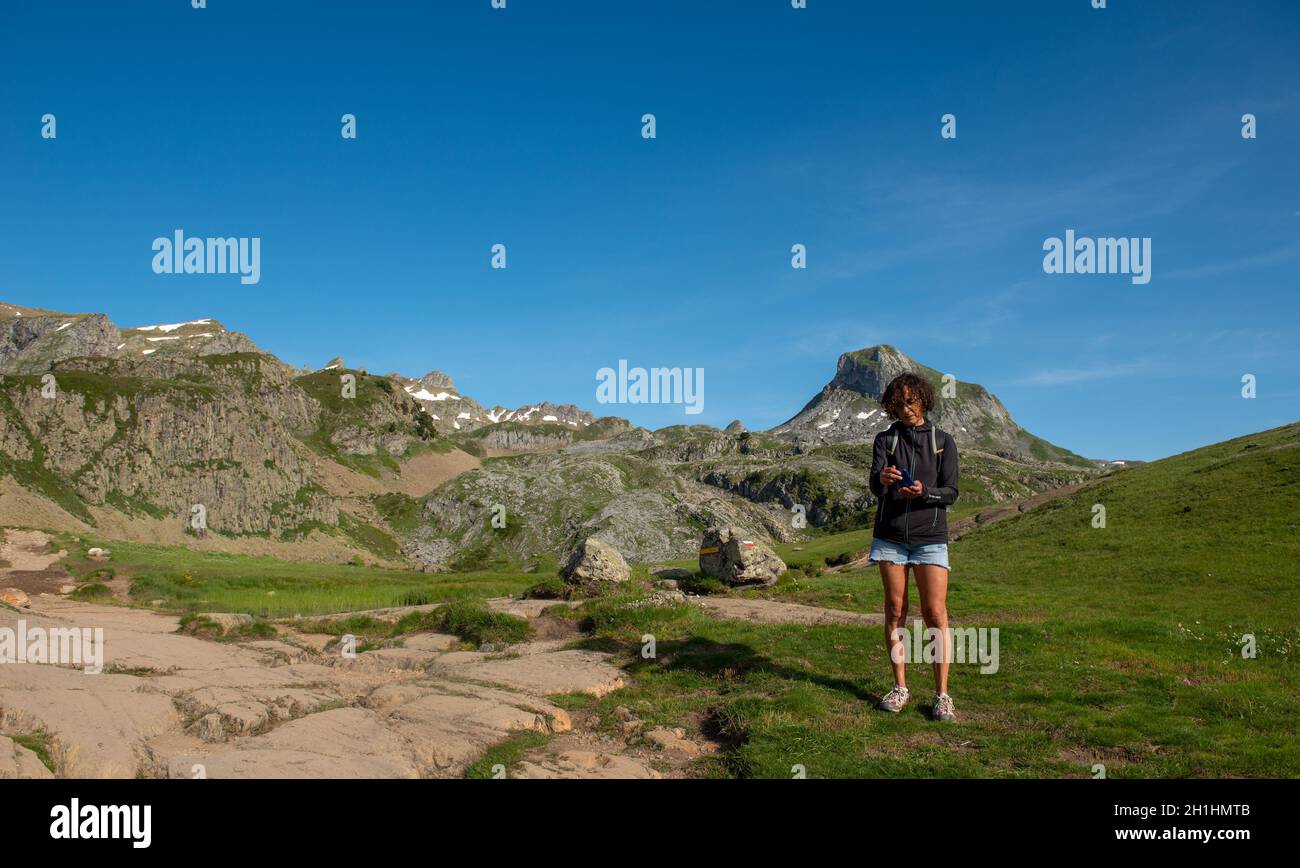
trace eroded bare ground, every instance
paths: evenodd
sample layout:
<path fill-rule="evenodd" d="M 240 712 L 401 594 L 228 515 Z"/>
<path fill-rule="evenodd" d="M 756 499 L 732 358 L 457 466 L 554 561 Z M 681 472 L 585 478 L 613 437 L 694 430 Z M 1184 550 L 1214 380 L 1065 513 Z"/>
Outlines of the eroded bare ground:
<path fill-rule="evenodd" d="M 600 652 L 567 649 L 565 640 L 524 643 L 500 654 L 453 650 L 461 643 L 454 637 L 428 633 L 408 638 L 405 646 L 359 653 L 352 659 L 317 649 L 323 644 L 288 628 L 280 638 L 226 645 L 176 633 L 178 618 L 142 610 L 78 603 L 47 595 L 33 598 L 29 612 L 0 612 L 0 626 L 13 627 L 20 617 L 31 627 L 103 627 L 105 639 L 105 672 L 95 676 L 64 666 L 13 663 L 0 666 L 0 729 L 8 733 L 46 732 L 57 774 L 70 777 L 294 777 L 456 777 L 489 747 L 522 729 L 561 734 L 573 728 L 570 716 L 547 697 L 575 691 L 600 695 L 623 686 L 623 674 Z"/>
<path fill-rule="evenodd" d="M 17 588 L 30 595 L 42 593 L 57 593 L 66 588 L 71 580 L 70 576 L 58 562 L 66 552 L 50 550 L 50 536 L 42 532 L 33 530 L 8 529 L 0 531 L 0 563 L 8 564 L 0 569 L 0 586 Z"/>
<path fill-rule="evenodd" d="M 0 732 L 8 736 L 41 734 L 56 774 L 64 777 L 261 778 L 457 778 L 488 749 L 524 729 L 553 736 L 510 773 L 514 777 L 649 778 L 682 775 L 696 758 L 717 748 L 703 740 L 692 741 L 683 730 L 644 728 L 634 713 L 620 708 L 621 737 L 601 733 L 595 719 L 574 719 L 551 698 L 576 691 L 601 696 L 624 687 L 626 676 L 605 653 L 571 648 L 574 622 L 547 614 L 555 601 L 488 600 L 491 608 L 531 619 L 538 639 L 495 652 L 461 650 L 458 637 L 427 633 L 406 636 L 401 646 L 365 651 L 347 659 L 330 645 L 331 637 L 300 632 L 292 621 L 279 625 L 276 639 L 223 644 L 177 632 L 180 618 L 142 609 L 75 602 L 48 591 L 33 590 L 29 609 L 0 608 L 0 626 L 103 628 L 104 672 L 93 676 L 71 666 L 31 663 L 0 663 Z M 714 616 L 795 623 L 873 623 L 868 616 L 772 601 L 694 599 Z M 48 570 L 57 566 L 44 547 L 49 538 L 11 531 L 6 538 L 11 566 L 0 568 L 0 585 L 11 583 L 15 565 Z M 35 754 L 12 739 L 0 735 L 0 777 L 40 777 L 47 771 Z M 366 612 L 389 621 L 425 606 Z M 14 561 L 19 552 L 43 562 Z"/>

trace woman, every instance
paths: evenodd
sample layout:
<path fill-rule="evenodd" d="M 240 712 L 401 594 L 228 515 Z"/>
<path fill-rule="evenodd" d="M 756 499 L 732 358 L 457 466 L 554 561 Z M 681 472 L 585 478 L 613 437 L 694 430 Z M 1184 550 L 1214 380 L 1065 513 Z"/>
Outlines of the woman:
<path fill-rule="evenodd" d="M 911 697 L 906 684 L 905 646 L 897 630 L 904 627 L 908 610 L 907 570 L 910 566 L 915 577 L 926 627 L 938 630 L 942 640 L 942 652 L 934 663 L 936 695 L 931 717 L 943 721 L 956 720 L 952 701 L 947 692 L 948 671 L 952 655 L 952 641 L 948 629 L 946 599 L 949 569 L 947 507 L 958 498 L 958 453 L 952 437 L 928 422 L 925 416 L 933 410 L 934 394 L 930 382 L 914 373 L 902 373 L 887 385 L 880 402 L 886 413 L 897 421 L 875 437 L 870 484 L 878 502 L 869 561 L 879 564 L 884 588 L 886 647 L 890 655 L 896 685 L 877 705 L 883 710 L 899 713 Z M 905 469 L 913 481 L 910 485 L 903 484 Z"/>

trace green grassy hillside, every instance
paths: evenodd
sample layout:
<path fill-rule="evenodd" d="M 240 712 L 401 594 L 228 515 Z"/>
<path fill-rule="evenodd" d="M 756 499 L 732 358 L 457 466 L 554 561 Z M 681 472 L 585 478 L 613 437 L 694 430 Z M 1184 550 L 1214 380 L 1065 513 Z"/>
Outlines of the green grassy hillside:
<path fill-rule="evenodd" d="M 996 627 L 1000 632 L 1000 669 L 987 676 L 971 665 L 955 665 L 950 687 L 961 720 L 936 726 L 920 714 L 933 692 L 927 665 L 908 667 L 916 701 L 898 717 L 872 711 L 868 702 L 891 685 L 880 628 L 774 626 L 710 620 L 692 608 L 620 610 L 608 601 L 590 605 L 597 645 L 624 649 L 636 683 L 601 701 L 574 700 L 598 708 L 612 730 L 614 705 L 629 705 L 654 722 L 694 721 L 732 746 L 704 770 L 712 774 L 787 777 L 798 763 L 812 776 L 1092 776 L 1094 763 L 1105 764 L 1107 776 L 1300 776 L 1300 666 L 1300 570 L 1300 425 L 1290 425 L 1117 473 L 1097 486 L 1031 513 L 980 529 L 954 544 L 949 607 L 955 626 Z M 879 612 L 882 594 L 876 569 L 812 577 L 793 571 L 765 595 L 830 606 Z M 637 654 L 643 632 L 657 637 L 659 659 L 647 662 Z M 842 551 L 859 549 L 865 534 L 844 534 Z M 1241 639 L 1253 635 L 1258 656 L 1243 660 Z M 1106 528 L 1092 527 L 1094 503 L 1106 508 Z M 816 555 L 832 554 L 832 537 L 818 541 Z M 914 587 L 911 612 L 920 614 Z"/>

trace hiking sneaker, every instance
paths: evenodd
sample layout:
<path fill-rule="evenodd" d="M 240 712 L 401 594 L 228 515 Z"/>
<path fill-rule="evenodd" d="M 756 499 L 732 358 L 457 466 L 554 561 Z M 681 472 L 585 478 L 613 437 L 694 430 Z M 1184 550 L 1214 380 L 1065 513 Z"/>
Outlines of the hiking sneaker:
<path fill-rule="evenodd" d="M 883 697 L 877 705 L 877 708 L 894 713 L 900 712 L 907 703 L 910 697 L 910 693 L 906 687 L 896 686 Z"/>
<path fill-rule="evenodd" d="M 947 693 L 937 696 L 934 702 L 932 713 L 932 719 L 936 721 L 954 721 L 956 717 L 951 697 Z"/>

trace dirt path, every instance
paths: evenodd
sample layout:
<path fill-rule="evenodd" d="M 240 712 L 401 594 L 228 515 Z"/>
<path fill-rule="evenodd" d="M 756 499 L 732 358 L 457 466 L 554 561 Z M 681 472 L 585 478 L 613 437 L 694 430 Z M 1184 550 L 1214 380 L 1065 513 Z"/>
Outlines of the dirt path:
<path fill-rule="evenodd" d="M 883 615 L 879 613 L 864 613 L 811 606 L 765 599 L 725 597 L 690 597 L 689 602 L 702 608 L 711 615 L 718 618 L 749 621 L 759 623 L 782 623 L 808 625 L 823 625 L 836 624 L 860 626 L 878 626 L 883 624 Z"/>
<path fill-rule="evenodd" d="M 953 522 L 950 527 L 950 539 L 955 540 L 981 526 L 1001 521 L 1032 510 L 1100 483 L 1105 480 L 1104 476 L 1060 487 L 1019 500 L 990 507 L 971 516 L 966 516 Z"/>

